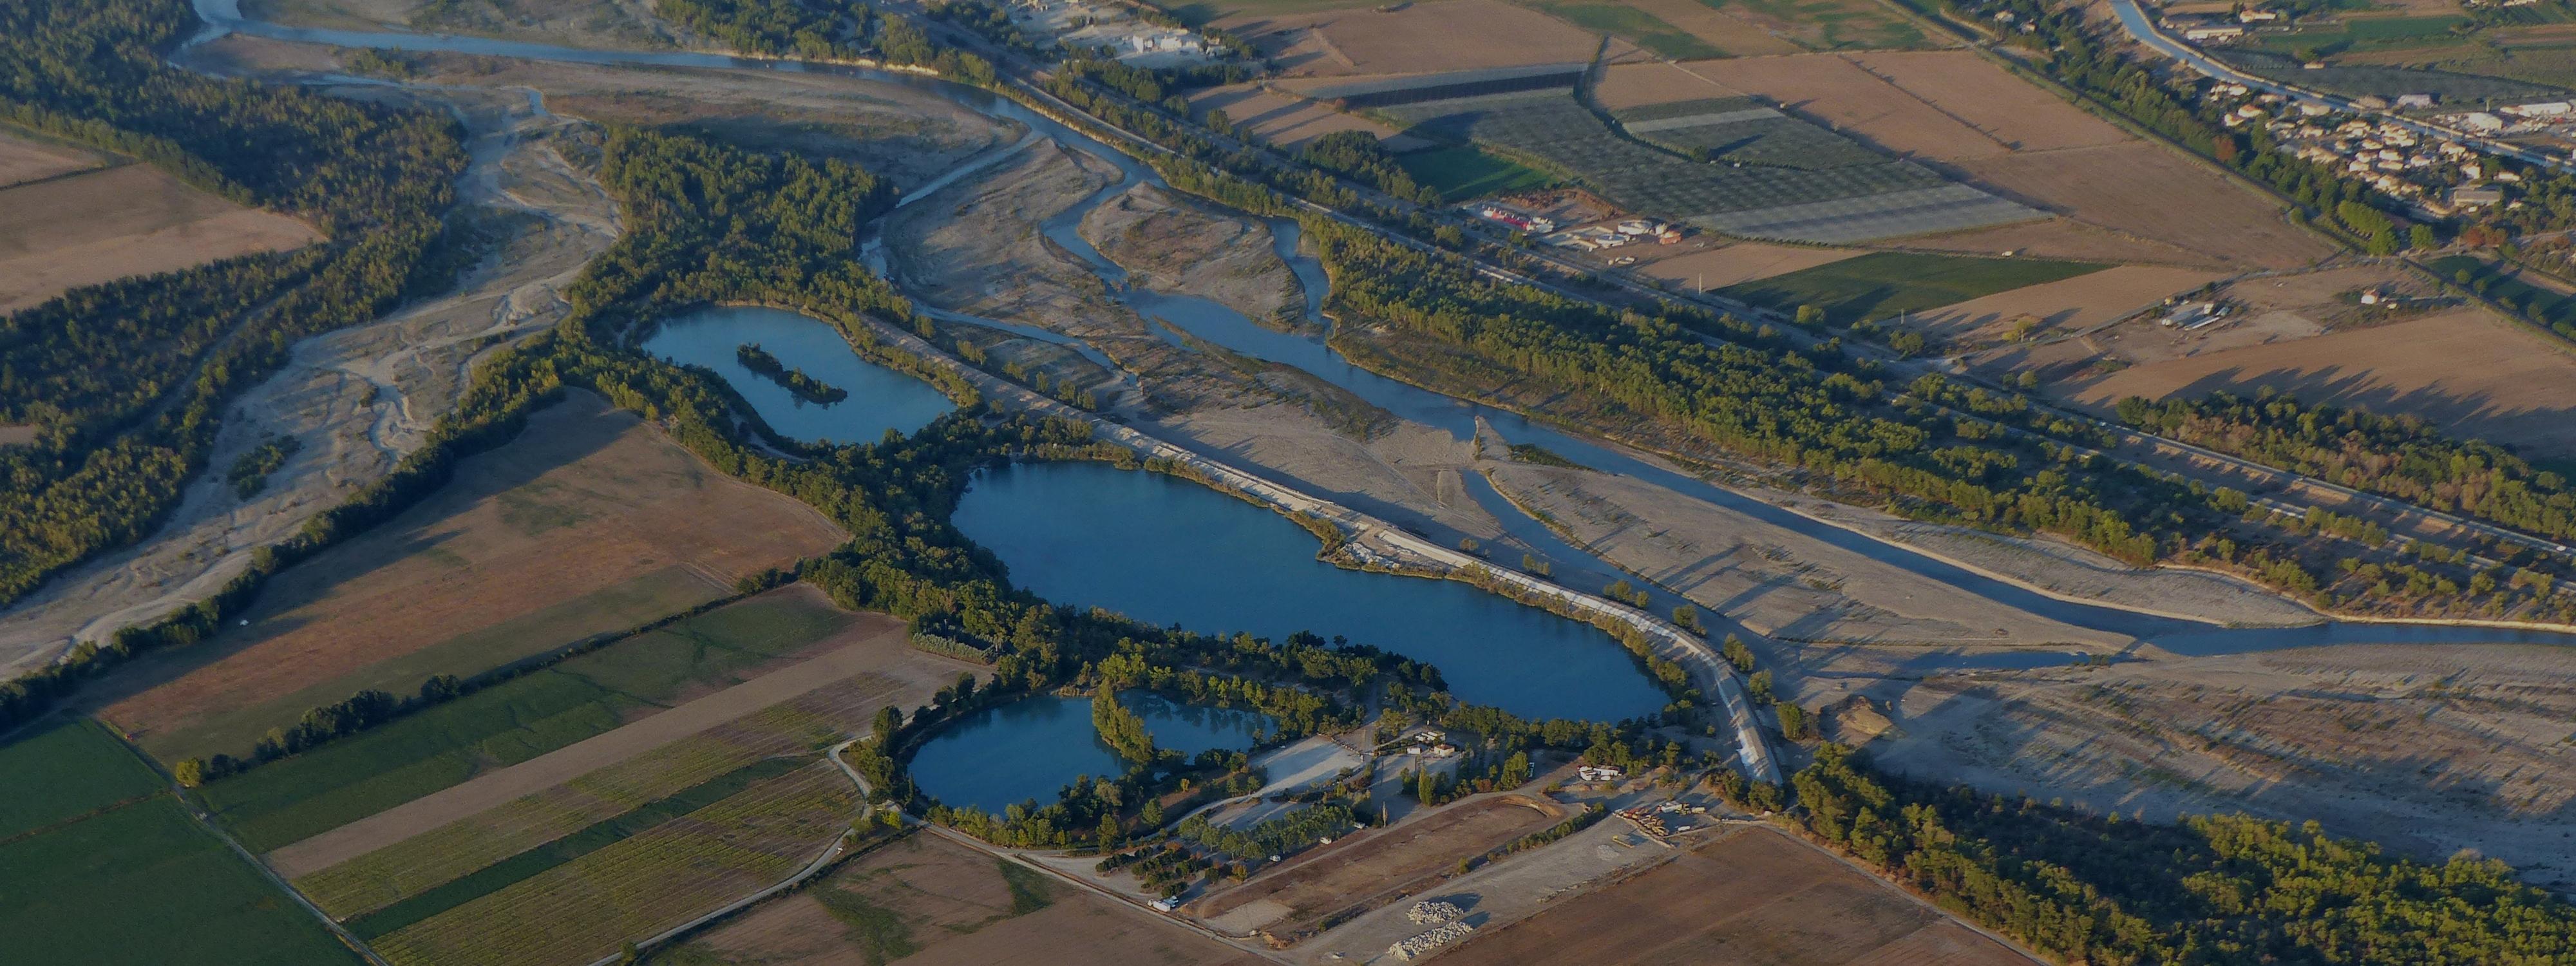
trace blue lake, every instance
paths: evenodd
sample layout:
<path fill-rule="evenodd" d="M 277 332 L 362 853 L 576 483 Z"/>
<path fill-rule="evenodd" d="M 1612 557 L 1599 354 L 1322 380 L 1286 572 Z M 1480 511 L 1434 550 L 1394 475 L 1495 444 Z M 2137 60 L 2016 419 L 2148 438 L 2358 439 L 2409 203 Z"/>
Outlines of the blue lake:
<path fill-rule="evenodd" d="M 1436 665 L 1456 696 L 1528 717 L 1611 721 L 1658 712 L 1667 700 L 1623 647 L 1600 630 L 1456 582 L 1354 571 L 1321 562 L 1316 537 L 1282 516 L 1190 482 L 1097 464 L 1023 464 L 978 474 L 954 517 L 957 527 L 1008 564 L 1013 582 L 1055 602 L 1112 609 L 1147 622 L 1223 634 L 1245 631 L 1279 640 L 1300 629 L 1385 649 Z"/>
<path fill-rule="evenodd" d="M 1061 789 L 1084 775 L 1114 779 L 1128 768 L 1097 735 L 1091 720 L 1091 698 L 1038 695 L 982 710 L 945 726 L 918 750 L 907 770 L 921 790 L 951 807 L 973 806 L 998 815 L 1010 805 L 1035 799 L 1040 805 L 1052 803 Z M 1247 750 L 1276 726 L 1270 717 L 1253 711 L 1189 706 L 1149 692 L 1121 692 L 1119 702 L 1143 719 L 1157 747 L 1192 756 L 1211 749 Z"/>
<path fill-rule="evenodd" d="M 645 352 L 672 362 L 704 366 L 717 372 L 778 434 L 797 441 L 842 444 L 878 442 L 889 430 L 908 435 L 956 408 L 950 400 L 924 381 L 862 360 L 837 330 L 825 322 L 793 312 L 763 307 L 712 307 L 665 321 L 641 346 Z M 737 348 L 755 342 L 786 365 L 849 393 L 847 398 L 831 405 L 809 402 L 738 362 Z"/>

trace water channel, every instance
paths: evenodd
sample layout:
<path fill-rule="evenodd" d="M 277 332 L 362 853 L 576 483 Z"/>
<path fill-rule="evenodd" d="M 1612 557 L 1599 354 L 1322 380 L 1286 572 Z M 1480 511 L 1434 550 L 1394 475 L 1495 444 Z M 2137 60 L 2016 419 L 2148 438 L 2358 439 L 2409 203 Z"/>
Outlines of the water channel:
<path fill-rule="evenodd" d="M 1121 297 L 1145 316 L 1235 352 L 1304 370 L 1402 418 L 1468 437 L 1480 416 L 1510 442 L 1537 444 L 1593 469 L 1635 477 L 2019 609 L 2069 624 L 2138 637 L 2182 654 L 2219 654 L 2332 644 L 2385 643 L 2576 643 L 2576 634 L 2466 626 L 2327 622 L 2300 628 L 2235 629 L 2056 598 L 1967 570 L 1907 548 L 1802 516 L 1730 491 L 1661 463 L 1531 422 L 1518 416 L 1378 376 L 1345 361 L 1319 338 L 1267 329 L 1211 301 L 1130 287 L 1119 270 L 1073 229 L 1092 207 L 1136 183 L 1161 183 L 1151 170 L 1120 152 L 990 92 L 910 74 L 855 67 L 674 51 L 610 51 L 463 37 L 289 27 L 241 20 L 237 0 L 193 0 L 208 27 L 192 44 L 235 30 L 255 36 L 364 48 L 433 51 L 578 63 L 774 70 L 852 76 L 928 90 L 972 110 L 1013 121 L 1058 144 L 1088 153 L 1116 166 L 1126 178 L 1047 222 L 1046 234 L 1093 266 Z M 1325 280 L 1320 265 L 1298 252 L 1292 223 L 1275 222 L 1278 251 L 1307 287 L 1310 321 L 1329 326 L 1318 310 Z M 1515 535 L 1530 534 L 1533 522 L 1484 487 L 1470 483 L 1470 493 Z M 996 159 L 988 156 L 907 194 L 907 202 L 927 197 L 943 184 Z M 1589 557 L 1549 535 L 1533 544 L 1563 560 Z M 1935 655 L 1908 664 L 1927 672 L 1942 669 Z M 817 370 L 818 361 L 780 354 L 790 364 Z M 1071 346 L 1075 341 L 1050 333 L 1048 340 Z M 1970 658 L 1961 667 L 1992 663 Z M 1245 470 L 1277 478 L 1258 466 Z"/>
<path fill-rule="evenodd" d="M 1115 779 L 1128 767 L 1097 734 L 1092 722 L 1092 698 L 1039 694 L 979 711 L 948 724 L 918 749 L 907 771 L 923 791 L 951 807 L 975 807 L 998 815 L 1013 803 L 1053 803 L 1059 791 L 1082 775 Z M 1276 728 L 1276 721 L 1256 711 L 1192 706 L 1141 690 L 1120 693 L 1118 702 L 1144 720 L 1156 747 L 1192 756 L 1211 749 L 1247 750 Z"/>

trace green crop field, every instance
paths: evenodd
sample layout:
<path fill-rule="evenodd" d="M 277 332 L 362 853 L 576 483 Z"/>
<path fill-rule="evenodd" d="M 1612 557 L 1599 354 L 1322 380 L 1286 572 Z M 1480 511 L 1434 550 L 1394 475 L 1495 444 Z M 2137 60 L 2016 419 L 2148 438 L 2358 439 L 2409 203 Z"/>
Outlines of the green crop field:
<path fill-rule="evenodd" d="M 194 823 L 176 800 L 165 794 L 0 846 L 0 960 L 25 963 L 133 966 L 350 964 L 361 961 L 314 918 L 235 853 Z"/>
<path fill-rule="evenodd" d="M 1750 15 L 1759 19 L 1790 25 L 1790 29 L 1781 32 L 1784 37 L 1811 50 L 1860 49 L 1902 49 L 1928 46 L 1927 39 L 1920 29 L 1887 6 L 1868 0 L 1701 0 L 1717 8 Z"/>
<path fill-rule="evenodd" d="M 1546 173 L 1469 146 L 1455 146 L 1413 152 L 1397 156 L 1398 164 L 1416 181 L 1439 191 L 1444 201 L 1455 201 L 1547 187 L 1557 180 Z"/>
<path fill-rule="evenodd" d="M 2002 259 L 1914 253 L 1879 252 L 1722 289 L 1722 295 L 1785 311 L 1807 304 L 1823 309 L 1832 324 L 1845 324 L 1889 318 L 1903 312 L 1926 310 L 2013 289 L 2080 276 L 2107 267 L 2099 264 L 2029 259 Z"/>
<path fill-rule="evenodd" d="M 33 727 L 0 749 L 0 773 L 9 791 L 0 794 L 0 841 L 163 790 L 166 781 L 95 720 L 81 719 Z"/>
<path fill-rule="evenodd" d="M 2349 18 L 2335 28 L 2321 29 L 2311 28 L 2285 33 L 2260 35 L 2254 46 L 2277 52 L 2311 50 L 2329 54 L 2351 51 L 2426 45 L 2465 44 L 2474 42 L 2469 36 L 2454 32 L 2453 28 L 2471 23 L 2466 17 L 2439 15 L 2415 17 Z"/>
<path fill-rule="evenodd" d="M 846 831 L 858 798 L 855 790 L 833 764 L 818 761 L 794 773 L 765 780 L 720 801 L 384 935 L 370 944 L 394 966 L 441 963 L 578 963 L 614 953 L 622 940 L 659 932 L 747 892 L 783 880 L 814 857 L 838 834 Z"/>
<path fill-rule="evenodd" d="M 851 616 L 801 597 L 772 595 L 726 607 L 511 680 L 343 740 L 206 785 L 200 792 L 217 815 L 255 852 L 273 849 L 453 785 L 489 769 L 503 767 L 614 729 L 642 708 L 664 706 L 690 687 L 730 685 L 759 663 L 797 651 L 846 626 Z"/>
<path fill-rule="evenodd" d="M 362 939 L 371 940 L 423 921 L 467 902 L 565 864 L 739 793 L 754 783 L 774 778 L 810 763 L 811 759 L 778 758 L 760 761 L 690 787 L 678 793 L 484 867 L 348 921 L 348 928 Z M 316 902 L 338 914 L 333 905 L 316 895 Z"/>
<path fill-rule="evenodd" d="M 1727 56 L 1725 52 L 1647 12 L 1624 4 L 1597 0 L 1533 0 L 1530 5 L 1590 31 L 1610 34 L 1635 43 L 1660 56 L 1678 60 L 1717 58 Z"/>

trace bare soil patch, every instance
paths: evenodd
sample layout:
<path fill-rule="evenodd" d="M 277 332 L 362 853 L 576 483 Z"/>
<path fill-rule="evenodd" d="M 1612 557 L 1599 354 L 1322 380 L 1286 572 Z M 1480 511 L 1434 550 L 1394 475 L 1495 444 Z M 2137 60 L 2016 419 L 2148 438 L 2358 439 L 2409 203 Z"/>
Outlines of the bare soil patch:
<path fill-rule="evenodd" d="M 1214 23 L 1257 44 L 1286 78 L 1405 73 L 1431 73 L 1541 64 L 1587 62 L 1599 51 L 1600 37 L 1532 10 L 1493 0 L 1444 0 L 1437 2 L 1288 14 L 1235 14 Z"/>
<path fill-rule="evenodd" d="M 722 595 L 742 576 L 821 552 L 845 539 L 838 529 L 802 503 L 717 474 L 634 416 L 588 394 L 578 394 L 532 417 L 521 438 L 461 464 L 452 483 L 411 511 L 274 578 L 241 626 L 129 677 L 159 684 L 111 703 L 102 714 L 166 758 L 237 749 L 272 724 L 291 722 L 303 709 L 372 685 L 405 694 L 431 673 L 468 673 L 628 626 Z M 484 641 L 474 633 L 530 616 L 541 618 L 529 633 Z M 400 661 L 452 642 L 429 668 Z"/>
<path fill-rule="evenodd" d="M 2105 146 L 1959 160 L 1955 164 L 1974 179 L 2023 201 L 2103 227 L 2206 253 L 2228 267 L 2286 269 L 2310 264 L 2333 253 L 2328 243 L 2282 219 L 2276 200 L 2232 181 L 2206 165 L 2144 141 Z"/>
<path fill-rule="evenodd" d="M 656 17 L 648 0 L 242 0 L 243 13 L 251 18 L 304 26 L 375 31 L 391 29 L 484 36 L 596 48 L 649 48 L 673 46 L 675 30 Z"/>
<path fill-rule="evenodd" d="M 97 167 L 103 163 L 100 158 L 90 152 L 34 139 L 14 136 L 0 131 L 0 189 Z"/>
<path fill-rule="evenodd" d="M 1864 254 L 1863 250 L 1797 246 L 1761 242 L 1711 239 L 1660 250 L 1650 248 L 1632 271 L 1687 290 L 1714 289 L 1803 270 Z"/>
<path fill-rule="evenodd" d="M 2152 239 L 2067 218 L 2056 218 L 1945 235 L 1910 238 L 1880 247 L 1986 255 L 2011 252 L 2016 255 L 2077 261 L 2172 265 L 2199 268 L 2222 267 L 2205 252 L 2180 243 Z"/>
<path fill-rule="evenodd" d="M 31 425 L 0 425 L 0 445 L 21 445 L 31 443 L 37 439 L 38 427 Z"/>
<path fill-rule="evenodd" d="M 1265 89 L 1253 83 L 1204 89 L 1190 96 L 1193 112 L 1203 117 L 1210 110 L 1224 110 L 1230 122 L 1273 146 L 1293 152 L 1321 135 L 1348 130 L 1365 131 L 1384 142 L 1392 140 L 1390 151 L 1414 144 L 1418 139 L 1404 138 L 1396 130 L 1361 116 L 1334 110 L 1318 102 Z"/>
<path fill-rule="evenodd" d="M 685 961 L 768 966 L 933 966 L 1031 962 L 1077 966 L 1251 966 L 1261 961 L 1136 907 L 1108 900 L 1029 869 L 1015 874 L 1041 907 L 1017 896 L 994 856 L 933 833 L 915 833 L 852 861 L 807 888 L 718 925 L 684 946 Z"/>
<path fill-rule="evenodd" d="M 2576 713 L 2576 648 L 2500 645 L 2346 646 L 2066 669 L 1956 676 L 1877 690 L 1903 734 L 1870 746 L 1875 760 L 1916 775 L 1952 781 L 2164 821 L 2183 813 L 2248 812 L 2268 818 L 2321 821 L 2331 833 L 2374 840 L 2421 860 L 2438 863 L 2462 848 L 2513 864 L 2531 881 L 2564 890 L 2576 887 L 2576 865 L 2564 843 L 2576 827 L 2576 756 L 2567 752 L 2568 722 Z"/>
<path fill-rule="evenodd" d="M 2011 152 L 2013 147 L 1930 104 L 1843 54 L 1803 54 L 1786 56 L 1688 62 L 1679 66 L 1720 86 L 1766 97 L 1789 109 L 1895 154 L 1947 160 L 1997 156 Z"/>
<path fill-rule="evenodd" d="M 2576 359 L 2561 342 L 2477 307 L 2466 307 L 2385 325 L 2213 351 L 2132 366 L 2120 372 L 2065 384 L 2058 391 L 2077 401 L 2103 407 L 2127 396 L 2196 397 L 2220 389 L 2249 394 L 2263 385 L 2291 393 L 2305 401 L 2353 406 L 2384 414 L 2417 414 L 2456 434 L 2509 444 L 2539 458 L 2576 456 L 2576 402 L 2566 390 L 2576 379 Z"/>
<path fill-rule="evenodd" d="M 1461 802 L 1389 827 L 1355 833 L 1270 870 L 1241 885 L 1192 903 L 1191 913 L 1205 920 L 1226 922 L 1226 928 L 1255 929 L 1280 938 L 1302 933 L 1325 917 L 1343 909 L 1374 906 L 1415 890 L 1423 881 L 1454 867 L 1461 858 L 1479 853 L 1559 820 L 1564 810 L 1553 803 L 1512 794 Z"/>
<path fill-rule="evenodd" d="M 1874 52 L 1850 55 L 1849 60 L 1931 107 L 2021 152 L 2116 144 L 2133 140 L 2127 132 L 2012 74 L 1970 50 L 1912 52 Z"/>
<path fill-rule="evenodd" d="M 2043 338 L 2094 327 L 2160 304 L 2165 297 L 2199 288 L 2218 277 L 2204 270 L 2147 266 L 2118 266 L 2074 278 L 2000 293 L 1909 316 L 1908 325 L 1956 348 L 1986 347 L 2011 341 L 2014 334 L 2028 324 L 2027 338 Z"/>
<path fill-rule="evenodd" d="M 1766 522 L 1627 477 L 1540 466 L 1489 463 L 1487 473 L 1504 496 L 1545 514 L 1569 539 L 1759 634 L 1791 641 L 1867 644 L 1960 645 L 2116 644 L 2126 639 L 2041 618 Z"/>
<path fill-rule="evenodd" d="M 34 305 L 68 290 L 131 276 L 171 271 L 237 256 L 299 248 L 322 238 L 310 225 L 284 215 L 248 208 L 197 190 L 147 164 L 128 165 L 0 190 L 0 314 Z"/>
<path fill-rule="evenodd" d="M 855 684 L 869 700 L 865 714 L 885 704 L 911 709 L 972 666 L 911 648 L 904 623 L 882 614 L 856 614 L 847 628 L 797 655 L 798 659 L 739 684 L 650 715 L 606 733 L 467 781 L 270 853 L 267 860 L 283 874 L 296 878 L 444 827 L 798 698 L 830 685 Z M 819 592 L 801 585 L 780 592 L 821 600 Z M 523 850 L 551 838 L 518 843 Z M 853 727 L 865 720 L 863 716 L 850 719 Z"/>
<path fill-rule="evenodd" d="M 1590 99 L 1605 111 L 1663 103 L 1708 98 L 1744 96 L 1749 92 L 1726 86 L 1681 64 L 1658 61 L 1654 62 L 1611 65 L 1596 72 L 1588 92 Z"/>
<path fill-rule="evenodd" d="M 1578 960 L 1604 964 L 1668 964 L 1725 963 L 1758 966 L 1838 966 L 1849 963 L 1901 963 L 1928 966 L 2027 966 L 2035 961 L 1972 930 L 1960 922 L 1776 829 L 1752 826 L 1698 848 L 1636 878 L 1570 900 L 1495 932 L 1478 936 L 1441 958 L 1452 964 L 1508 964 Z"/>
<path fill-rule="evenodd" d="M 1287 265 L 1274 253 L 1271 229 L 1254 219 L 1215 214 L 1153 186 L 1144 184 L 1088 212 L 1079 230 L 1100 250 L 1153 289 L 1196 295 L 1218 302 L 1255 321 L 1285 327 L 1303 326 L 1304 291 Z"/>

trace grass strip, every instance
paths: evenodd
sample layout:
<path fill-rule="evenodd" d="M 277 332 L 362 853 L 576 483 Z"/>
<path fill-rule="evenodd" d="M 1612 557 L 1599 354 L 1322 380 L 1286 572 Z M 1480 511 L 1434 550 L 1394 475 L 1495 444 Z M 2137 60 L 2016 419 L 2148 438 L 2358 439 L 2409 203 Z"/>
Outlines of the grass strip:
<path fill-rule="evenodd" d="M 554 868 L 733 795 L 759 781 L 783 775 L 810 762 L 810 758 L 770 758 L 737 769 L 524 852 L 347 922 L 346 927 L 361 939 L 370 941 L 447 911 L 472 900 Z"/>

